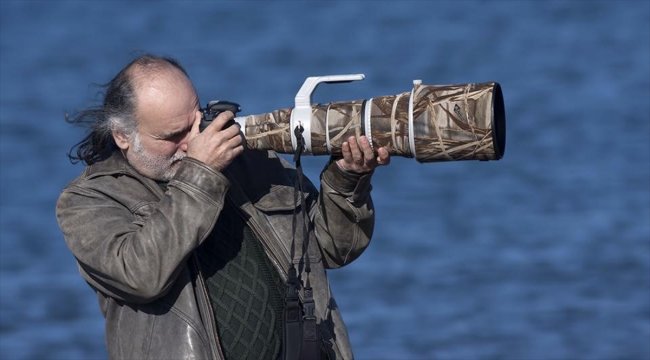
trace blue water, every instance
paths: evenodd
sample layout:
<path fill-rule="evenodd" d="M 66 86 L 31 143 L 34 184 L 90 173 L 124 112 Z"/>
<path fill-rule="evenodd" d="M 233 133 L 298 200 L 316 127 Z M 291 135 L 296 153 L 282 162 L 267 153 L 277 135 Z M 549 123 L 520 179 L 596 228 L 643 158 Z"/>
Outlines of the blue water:
<path fill-rule="evenodd" d="M 372 244 L 360 260 L 329 275 L 358 359 L 650 359 L 650 3 L 646 1 L 505 1 L 212 2 L 22 1 L 0 1 L 0 227 L 0 359 L 104 359 L 103 321 L 93 293 L 80 277 L 54 220 L 55 201 L 62 188 L 83 169 L 68 163 L 65 154 L 84 132 L 63 122 L 63 114 L 96 103 L 98 89 L 91 84 L 107 82 L 134 54 L 145 51 L 174 56 L 186 66 L 204 102 L 216 98 L 238 101 L 248 115 L 290 106 L 305 76 L 365 72 L 366 80 L 357 83 L 321 86 L 315 99 L 319 101 L 349 100 L 408 91 L 414 78 L 429 84 L 499 81 L 503 87 L 508 118 L 507 151 L 502 161 L 419 164 L 409 159 L 394 159 L 390 167 L 378 170 L 373 181 L 378 223 Z M 314 181 L 327 158 L 317 157 L 306 159 L 307 172 Z"/>

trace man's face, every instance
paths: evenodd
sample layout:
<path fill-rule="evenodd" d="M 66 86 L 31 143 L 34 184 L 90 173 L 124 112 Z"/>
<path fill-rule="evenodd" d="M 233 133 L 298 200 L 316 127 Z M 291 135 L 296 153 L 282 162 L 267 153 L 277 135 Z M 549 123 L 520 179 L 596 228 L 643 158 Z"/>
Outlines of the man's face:
<path fill-rule="evenodd" d="M 199 105 L 196 93 L 189 79 L 181 72 L 174 68 L 164 68 L 153 74 L 141 75 L 140 79 L 135 74 L 136 94 L 136 117 L 138 124 L 136 132 L 131 136 L 126 154 L 129 163 L 140 173 L 150 178 L 157 180 L 168 181 L 173 177 L 186 154 L 190 131 L 196 118 Z"/>

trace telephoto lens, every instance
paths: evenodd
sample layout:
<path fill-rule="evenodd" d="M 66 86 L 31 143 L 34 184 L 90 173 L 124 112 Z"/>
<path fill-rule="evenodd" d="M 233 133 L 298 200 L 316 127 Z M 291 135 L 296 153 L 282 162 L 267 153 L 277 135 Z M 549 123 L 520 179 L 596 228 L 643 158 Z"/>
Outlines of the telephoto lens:
<path fill-rule="evenodd" d="M 340 155 L 342 143 L 352 136 L 358 137 L 365 135 L 370 141 L 373 148 L 386 147 L 391 155 L 414 158 L 421 163 L 464 160 L 500 160 L 505 153 L 506 133 L 505 107 L 501 87 L 498 82 L 475 83 L 451 85 L 424 85 L 418 80 L 414 81 L 412 91 L 360 100 L 334 102 L 325 104 L 311 104 L 310 97 L 320 78 L 308 78 L 303 88 L 310 84 L 310 90 L 296 96 L 296 107 L 276 110 L 268 113 L 238 117 L 234 119 L 240 124 L 249 149 L 268 150 L 290 154 L 296 151 L 298 145 L 292 130 L 302 125 L 305 130 L 302 134 L 305 145 L 304 152 L 313 155 Z M 353 80 L 363 79 L 362 75 Z M 322 82 L 342 82 L 324 80 Z"/>

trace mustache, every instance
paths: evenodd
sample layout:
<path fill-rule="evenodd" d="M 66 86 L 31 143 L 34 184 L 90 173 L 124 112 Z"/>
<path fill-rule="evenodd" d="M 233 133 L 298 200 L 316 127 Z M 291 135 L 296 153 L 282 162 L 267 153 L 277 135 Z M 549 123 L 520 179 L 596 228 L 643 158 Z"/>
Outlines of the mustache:
<path fill-rule="evenodd" d="M 187 156 L 187 154 L 183 152 L 181 152 L 174 154 L 174 155 L 171 159 L 171 163 L 174 163 L 183 159 Z"/>

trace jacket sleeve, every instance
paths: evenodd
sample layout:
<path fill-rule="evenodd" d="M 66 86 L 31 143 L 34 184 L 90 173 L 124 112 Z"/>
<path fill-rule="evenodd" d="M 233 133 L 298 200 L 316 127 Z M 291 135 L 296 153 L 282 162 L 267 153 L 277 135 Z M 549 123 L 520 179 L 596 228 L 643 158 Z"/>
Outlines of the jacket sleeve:
<path fill-rule="evenodd" d="M 327 268 L 334 268 L 344 266 L 359 257 L 369 244 L 374 226 L 374 208 L 370 194 L 371 188 L 370 181 L 372 173 L 362 175 L 342 171 L 332 159 L 321 174 L 321 189 L 316 207 L 312 210 L 316 236 L 320 245 Z"/>
<path fill-rule="evenodd" d="M 213 170 L 196 160 L 185 158 L 173 180 L 169 182 L 167 191 L 161 201 L 153 204 L 149 215 L 140 219 L 129 209 L 103 188 L 83 182 L 69 186 L 61 195 L 57 203 L 57 219 L 68 246 L 78 261 L 81 273 L 94 288 L 118 300 L 137 303 L 147 303 L 161 297 L 169 290 L 192 251 L 208 236 L 222 208 L 229 182 L 224 175 Z"/>

